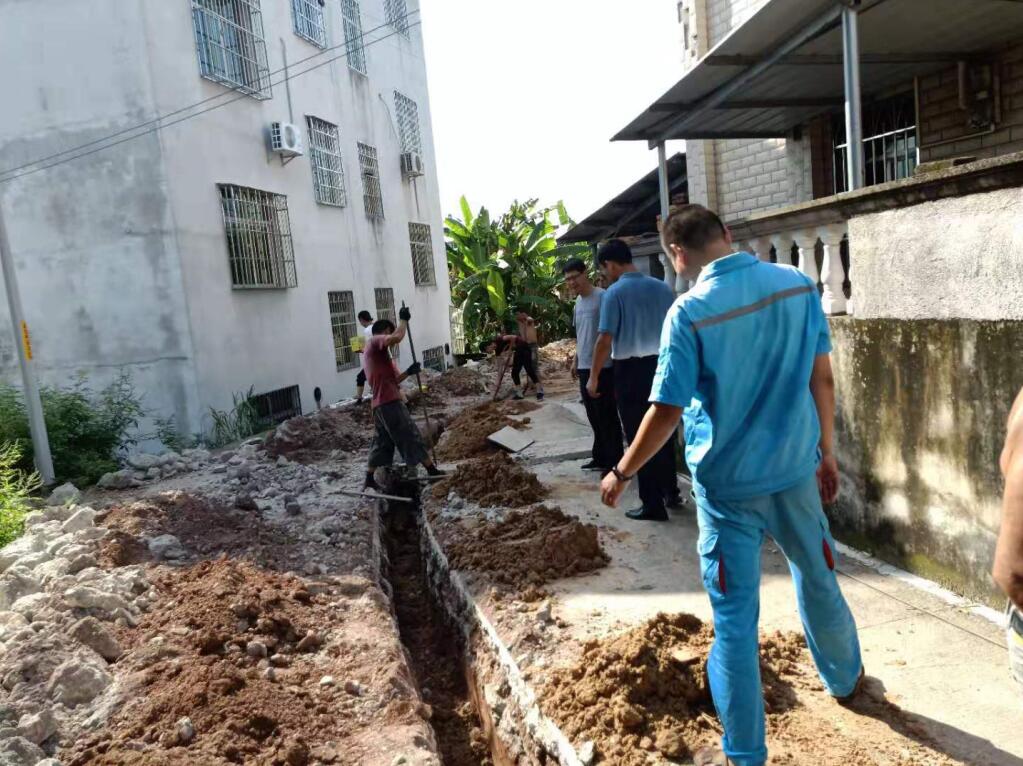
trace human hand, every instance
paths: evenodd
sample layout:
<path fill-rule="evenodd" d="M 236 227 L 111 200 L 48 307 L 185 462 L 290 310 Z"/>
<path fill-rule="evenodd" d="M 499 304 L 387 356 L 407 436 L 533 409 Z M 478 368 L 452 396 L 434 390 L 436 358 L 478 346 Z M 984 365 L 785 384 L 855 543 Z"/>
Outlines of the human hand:
<path fill-rule="evenodd" d="M 591 376 L 587 384 L 587 393 L 589 397 L 595 399 L 601 396 L 598 390 L 599 382 L 597 377 Z"/>
<path fill-rule="evenodd" d="M 415 375 L 421 372 L 421 365 L 419 362 L 415 362 L 406 369 L 405 372 L 406 375 L 411 376 Z"/>
<path fill-rule="evenodd" d="M 604 477 L 601 482 L 601 500 L 606 506 L 615 508 L 628 482 L 620 480 L 614 471 L 609 471 Z"/>
<path fill-rule="evenodd" d="M 409 308 L 405 306 L 402 306 L 398 313 L 399 319 L 408 322 L 411 318 L 411 313 Z"/>
<path fill-rule="evenodd" d="M 817 470 L 817 479 L 821 500 L 824 505 L 830 505 L 836 501 L 839 488 L 839 471 L 837 461 L 833 454 L 825 454 Z"/>

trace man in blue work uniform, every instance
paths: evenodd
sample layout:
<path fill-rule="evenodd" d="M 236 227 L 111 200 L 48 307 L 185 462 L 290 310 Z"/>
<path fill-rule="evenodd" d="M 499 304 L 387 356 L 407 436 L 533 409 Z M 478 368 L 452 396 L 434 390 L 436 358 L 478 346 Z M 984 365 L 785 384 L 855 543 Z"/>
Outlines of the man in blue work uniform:
<path fill-rule="evenodd" d="M 663 282 L 640 273 L 632 262 L 632 252 L 624 241 L 616 239 L 608 242 L 598 251 L 598 264 L 611 285 L 605 292 L 601 304 L 597 341 L 594 350 L 587 393 L 594 400 L 601 396 L 600 377 L 609 372 L 602 369 L 609 356 L 613 359 L 614 388 L 621 422 L 628 442 L 634 441 L 649 404 L 650 392 L 657 366 L 661 327 L 665 317 L 675 298 L 674 291 Z M 669 439 L 639 471 L 639 494 L 643 506 L 625 513 L 628 517 L 637 520 L 663 521 L 668 519 L 666 506 L 681 507 L 676 474 L 674 445 Z"/>
<path fill-rule="evenodd" d="M 662 245 L 686 279 L 699 277 L 694 287 L 673 306 L 663 327 L 658 367 L 650 398 L 652 404 L 628 452 L 602 484 L 603 502 L 613 506 L 633 475 L 662 447 L 684 414 L 686 457 L 692 473 L 700 532 L 698 544 L 703 578 L 714 611 L 715 641 L 707 666 L 713 700 L 724 729 L 721 750 L 709 749 L 697 754 L 696 763 L 756 766 L 766 763 L 764 710 L 758 658 L 760 551 L 765 534 L 771 536 L 789 559 L 807 642 L 825 686 L 842 703 L 859 691 L 863 670 L 855 622 L 836 581 L 834 543 L 821 504 L 833 502 L 838 492 L 838 468 L 833 452 L 834 386 L 830 362 L 830 336 L 815 284 L 793 267 L 762 263 L 751 254 L 733 252 L 730 234 L 715 213 L 693 204 L 671 215 L 662 232 Z"/>

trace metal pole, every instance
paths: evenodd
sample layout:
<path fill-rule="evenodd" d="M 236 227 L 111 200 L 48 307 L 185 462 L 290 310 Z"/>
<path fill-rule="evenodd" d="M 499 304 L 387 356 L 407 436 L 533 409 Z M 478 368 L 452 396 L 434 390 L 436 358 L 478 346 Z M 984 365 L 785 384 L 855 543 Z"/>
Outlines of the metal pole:
<path fill-rule="evenodd" d="M 424 413 L 425 425 L 429 433 L 431 431 L 429 414 L 426 402 L 426 395 L 423 391 L 420 374 L 417 372 L 415 376 L 417 384 L 419 396 Z M 416 353 L 409 322 L 406 322 L 406 332 L 410 347 L 413 364 L 417 363 Z M 430 449 L 431 459 L 436 467 L 435 447 L 431 444 Z M 406 302 L 402 301 L 402 309 L 406 308 Z"/>
<path fill-rule="evenodd" d="M 662 141 L 657 144 L 658 164 L 658 175 L 661 223 L 663 227 L 667 222 L 670 204 L 667 159 L 665 143 Z M 666 253 L 662 253 L 659 257 L 664 267 L 664 282 L 675 291 L 676 285 L 675 270 L 670 258 Z"/>
<path fill-rule="evenodd" d="M 24 316 L 13 258 L 4 219 L 2 205 L 0 205 L 0 257 L 11 319 L 18 349 L 23 382 L 23 390 L 33 447 L 35 463 L 44 485 L 52 485 L 55 479 L 54 470 L 38 386 L 32 366 L 33 356 L 28 326 Z"/>
<path fill-rule="evenodd" d="M 858 3 L 842 8 L 842 25 L 844 80 L 846 101 L 845 108 L 846 125 L 848 190 L 863 188 L 863 144 L 858 29 Z"/>

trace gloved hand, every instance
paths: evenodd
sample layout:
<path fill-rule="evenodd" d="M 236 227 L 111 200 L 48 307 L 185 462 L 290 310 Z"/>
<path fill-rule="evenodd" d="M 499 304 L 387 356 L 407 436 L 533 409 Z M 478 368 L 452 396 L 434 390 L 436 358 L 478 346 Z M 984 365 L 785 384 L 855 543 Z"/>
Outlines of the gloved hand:
<path fill-rule="evenodd" d="M 398 313 L 399 319 L 405 321 L 409 321 L 411 318 L 411 313 L 408 307 L 403 306 Z"/>
<path fill-rule="evenodd" d="M 411 365 L 404 371 L 407 376 L 412 376 L 418 374 L 422 370 L 420 362 L 416 362 Z"/>

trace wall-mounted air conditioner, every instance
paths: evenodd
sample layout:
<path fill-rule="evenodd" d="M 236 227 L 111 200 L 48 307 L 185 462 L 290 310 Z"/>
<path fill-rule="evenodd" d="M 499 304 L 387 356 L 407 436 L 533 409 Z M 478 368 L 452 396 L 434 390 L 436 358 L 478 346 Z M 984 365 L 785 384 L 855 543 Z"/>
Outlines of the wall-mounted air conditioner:
<path fill-rule="evenodd" d="M 411 178 L 423 176 L 425 173 L 425 165 L 422 155 L 416 152 L 406 152 L 401 155 L 401 167 L 402 173 L 405 178 Z"/>
<path fill-rule="evenodd" d="M 302 135 L 300 128 L 290 123 L 278 122 L 272 122 L 270 128 L 270 150 L 284 158 L 298 157 L 304 154 Z"/>

